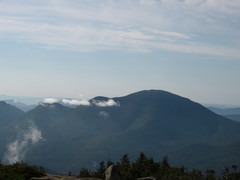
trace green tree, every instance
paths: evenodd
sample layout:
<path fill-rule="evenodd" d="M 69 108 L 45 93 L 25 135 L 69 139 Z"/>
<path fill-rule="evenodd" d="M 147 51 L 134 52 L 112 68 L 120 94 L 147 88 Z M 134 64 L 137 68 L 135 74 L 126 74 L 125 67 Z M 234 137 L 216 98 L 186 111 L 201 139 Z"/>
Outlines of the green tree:
<path fill-rule="evenodd" d="M 17 163 L 10 165 L 6 165 L 0 164 L 0 180 L 27 180 L 31 178 L 32 177 L 41 177 L 45 175 L 45 173 L 43 169 L 35 166 L 31 166 L 25 163 L 21 162 L 22 163 Z"/>
<path fill-rule="evenodd" d="M 113 163 L 109 158 L 107 162 L 107 167 L 112 166 L 110 165 L 114 165 L 114 161 Z"/>
<path fill-rule="evenodd" d="M 209 180 L 215 180 L 216 179 L 215 176 L 215 171 L 211 169 L 207 169 L 206 172 L 206 179 Z"/>
<path fill-rule="evenodd" d="M 105 171 L 106 169 L 104 161 L 100 161 L 102 162 L 99 162 L 99 167 L 97 171 L 98 172 L 93 173 L 93 175 L 91 176 L 98 178 L 103 178 L 104 180 L 105 175 Z"/>
<path fill-rule="evenodd" d="M 170 175 L 169 171 L 170 167 L 168 160 L 168 156 L 164 156 L 160 164 L 160 175 L 166 179 L 169 179 L 169 175 Z"/>
<path fill-rule="evenodd" d="M 130 180 L 132 179 L 131 172 L 131 168 L 132 168 L 130 160 L 128 156 L 128 154 L 124 154 L 126 155 L 123 155 L 121 159 L 120 158 L 119 169 L 121 174 L 124 180 Z"/>
<path fill-rule="evenodd" d="M 170 168 L 170 166 L 168 160 L 168 156 L 164 156 L 161 163 L 161 168 L 165 170 Z"/>
<path fill-rule="evenodd" d="M 236 180 L 236 171 L 238 166 L 236 165 L 232 165 L 232 168 L 234 172 L 234 180 Z"/>
<path fill-rule="evenodd" d="M 230 173 L 229 168 L 225 167 L 223 170 L 222 175 L 222 179 L 225 180 L 229 179 L 230 177 Z"/>
<path fill-rule="evenodd" d="M 90 170 L 86 168 L 82 168 L 80 171 L 79 176 L 81 178 L 93 177 L 92 176 Z"/>

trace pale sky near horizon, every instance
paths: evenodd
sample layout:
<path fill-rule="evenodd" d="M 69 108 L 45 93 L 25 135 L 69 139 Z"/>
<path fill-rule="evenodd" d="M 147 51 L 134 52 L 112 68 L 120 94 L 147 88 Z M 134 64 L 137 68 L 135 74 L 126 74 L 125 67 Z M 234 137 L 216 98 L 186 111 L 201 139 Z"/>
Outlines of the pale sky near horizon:
<path fill-rule="evenodd" d="M 189 98 L 200 103 L 240 105 L 240 0 L 234 0 L 37 0 L 0 0 L 0 94 L 20 96 L 90 98 L 100 95 L 111 97 L 121 96 L 145 89 L 162 89 Z"/>

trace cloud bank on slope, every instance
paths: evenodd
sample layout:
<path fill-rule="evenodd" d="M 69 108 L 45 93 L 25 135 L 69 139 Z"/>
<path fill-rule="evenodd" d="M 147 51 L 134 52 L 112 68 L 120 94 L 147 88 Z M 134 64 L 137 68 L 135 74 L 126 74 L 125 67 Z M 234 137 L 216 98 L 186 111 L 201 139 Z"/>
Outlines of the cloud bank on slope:
<path fill-rule="evenodd" d="M 109 99 L 106 101 L 93 100 L 92 103 L 97 106 L 102 107 L 107 107 L 116 106 L 120 106 L 120 105 L 117 101 L 116 103 L 113 99 Z"/>
<path fill-rule="evenodd" d="M 70 99 L 72 100 L 66 99 L 62 99 L 61 101 L 65 104 L 77 106 L 81 105 L 85 106 L 89 106 L 92 104 L 87 100 L 82 100 Z"/>
<path fill-rule="evenodd" d="M 113 99 L 109 99 L 106 101 L 102 101 L 93 99 L 92 102 L 91 102 L 87 100 L 70 99 L 65 99 L 59 100 L 55 98 L 46 98 L 45 100 L 44 98 L 44 103 L 51 104 L 56 103 L 60 103 L 58 102 L 65 104 L 65 105 L 80 106 L 87 106 L 94 105 L 100 107 L 107 107 L 116 106 L 120 106 L 120 103 L 119 102 L 115 102 Z"/>

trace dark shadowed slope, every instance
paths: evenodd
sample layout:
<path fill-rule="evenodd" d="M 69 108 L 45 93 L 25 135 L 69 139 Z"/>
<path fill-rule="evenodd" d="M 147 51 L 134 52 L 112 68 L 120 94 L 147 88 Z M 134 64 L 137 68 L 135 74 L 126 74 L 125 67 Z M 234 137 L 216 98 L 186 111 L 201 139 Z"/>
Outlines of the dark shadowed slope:
<path fill-rule="evenodd" d="M 14 122 L 15 121 L 20 120 L 18 119 L 24 115 L 24 112 L 17 108 L 11 105 L 10 105 L 3 101 L 0 101 L 0 127 L 3 127 L 8 125 Z"/>
<path fill-rule="evenodd" d="M 240 122 L 240 114 L 232 114 L 228 115 L 225 115 L 223 116 L 227 118 L 235 121 Z"/>
<path fill-rule="evenodd" d="M 113 99 L 121 104 L 112 117 L 114 121 L 117 121 L 122 129 L 122 131 L 101 139 L 98 139 L 98 143 L 89 143 L 89 149 L 99 147 L 106 147 L 112 150 L 117 149 L 125 150 L 137 148 L 143 151 L 151 149 L 155 152 L 155 148 L 160 149 L 164 146 L 180 146 L 199 143 L 220 144 L 240 139 L 235 135 L 240 133 L 240 128 L 239 124 L 215 114 L 199 104 L 191 101 L 188 99 L 163 91 L 152 90 L 150 91 L 143 91 L 120 98 L 115 98 Z"/>
<path fill-rule="evenodd" d="M 17 123 L 21 122 L 21 118 L 23 117 L 25 113 L 21 110 L 11 105 L 10 105 L 3 101 L 0 101 L 0 152 L 1 156 L 0 157 L 2 158 L 4 150 L 5 152 L 5 147 L 8 140 L 14 133 L 14 124 L 19 124 Z"/>

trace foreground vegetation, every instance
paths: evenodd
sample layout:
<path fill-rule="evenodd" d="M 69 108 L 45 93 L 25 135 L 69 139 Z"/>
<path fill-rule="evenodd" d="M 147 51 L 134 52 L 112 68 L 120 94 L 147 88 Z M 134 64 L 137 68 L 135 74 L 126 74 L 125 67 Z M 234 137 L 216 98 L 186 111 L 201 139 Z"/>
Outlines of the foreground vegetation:
<path fill-rule="evenodd" d="M 217 176 L 214 170 L 208 169 L 204 172 L 197 169 L 193 169 L 190 171 L 183 167 L 171 167 L 168 161 L 168 157 L 163 157 L 162 162 L 156 162 L 151 158 L 147 158 L 144 153 L 140 153 L 138 157 L 135 162 L 131 162 L 127 154 L 124 155 L 120 160 L 120 162 L 114 163 L 108 160 L 106 164 L 103 160 L 99 163 L 99 167 L 96 171 L 92 171 L 88 169 L 84 168 L 80 171 L 79 177 L 91 177 L 100 178 L 104 179 L 104 172 L 110 165 L 115 164 L 118 168 L 121 174 L 123 180 L 136 180 L 137 178 L 153 176 L 158 180 L 203 180 L 201 179 L 208 180 L 236 180 L 240 179 L 240 172 L 237 171 L 237 166 L 233 164 L 231 168 L 225 167 L 221 173 Z"/>
<path fill-rule="evenodd" d="M 32 178 L 30 177 L 41 177 L 45 175 L 45 173 L 42 168 L 37 167 L 35 166 L 31 166 L 25 163 L 14 163 L 16 164 L 8 165 L 0 164 L 0 180 L 28 180 Z"/>
<path fill-rule="evenodd" d="M 80 173 L 78 177 L 85 178 L 83 177 L 88 177 L 105 179 L 105 171 L 110 165 L 114 165 L 118 168 L 123 180 L 135 180 L 142 177 L 154 177 L 158 180 L 236 180 L 240 179 L 240 173 L 238 169 L 237 165 L 233 165 L 229 168 L 225 167 L 219 175 L 214 170 L 210 169 L 203 171 L 197 169 L 193 169 L 189 170 L 183 167 L 174 167 L 170 166 L 169 162 L 167 157 L 163 157 L 162 161 L 158 162 L 154 161 L 153 158 L 148 158 L 144 153 L 140 153 L 138 157 L 135 162 L 131 162 L 127 154 L 123 155 L 119 162 L 115 163 L 109 160 L 107 162 L 101 161 L 97 170 L 93 171 L 85 168 L 81 169 Z M 43 169 L 35 166 L 31 166 L 25 163 L 17 163 L 10 165 L 5 165 L 0 163 L 0 180 L 28 180 L 32 177 L 41 177 L 46 175 Z"/>

